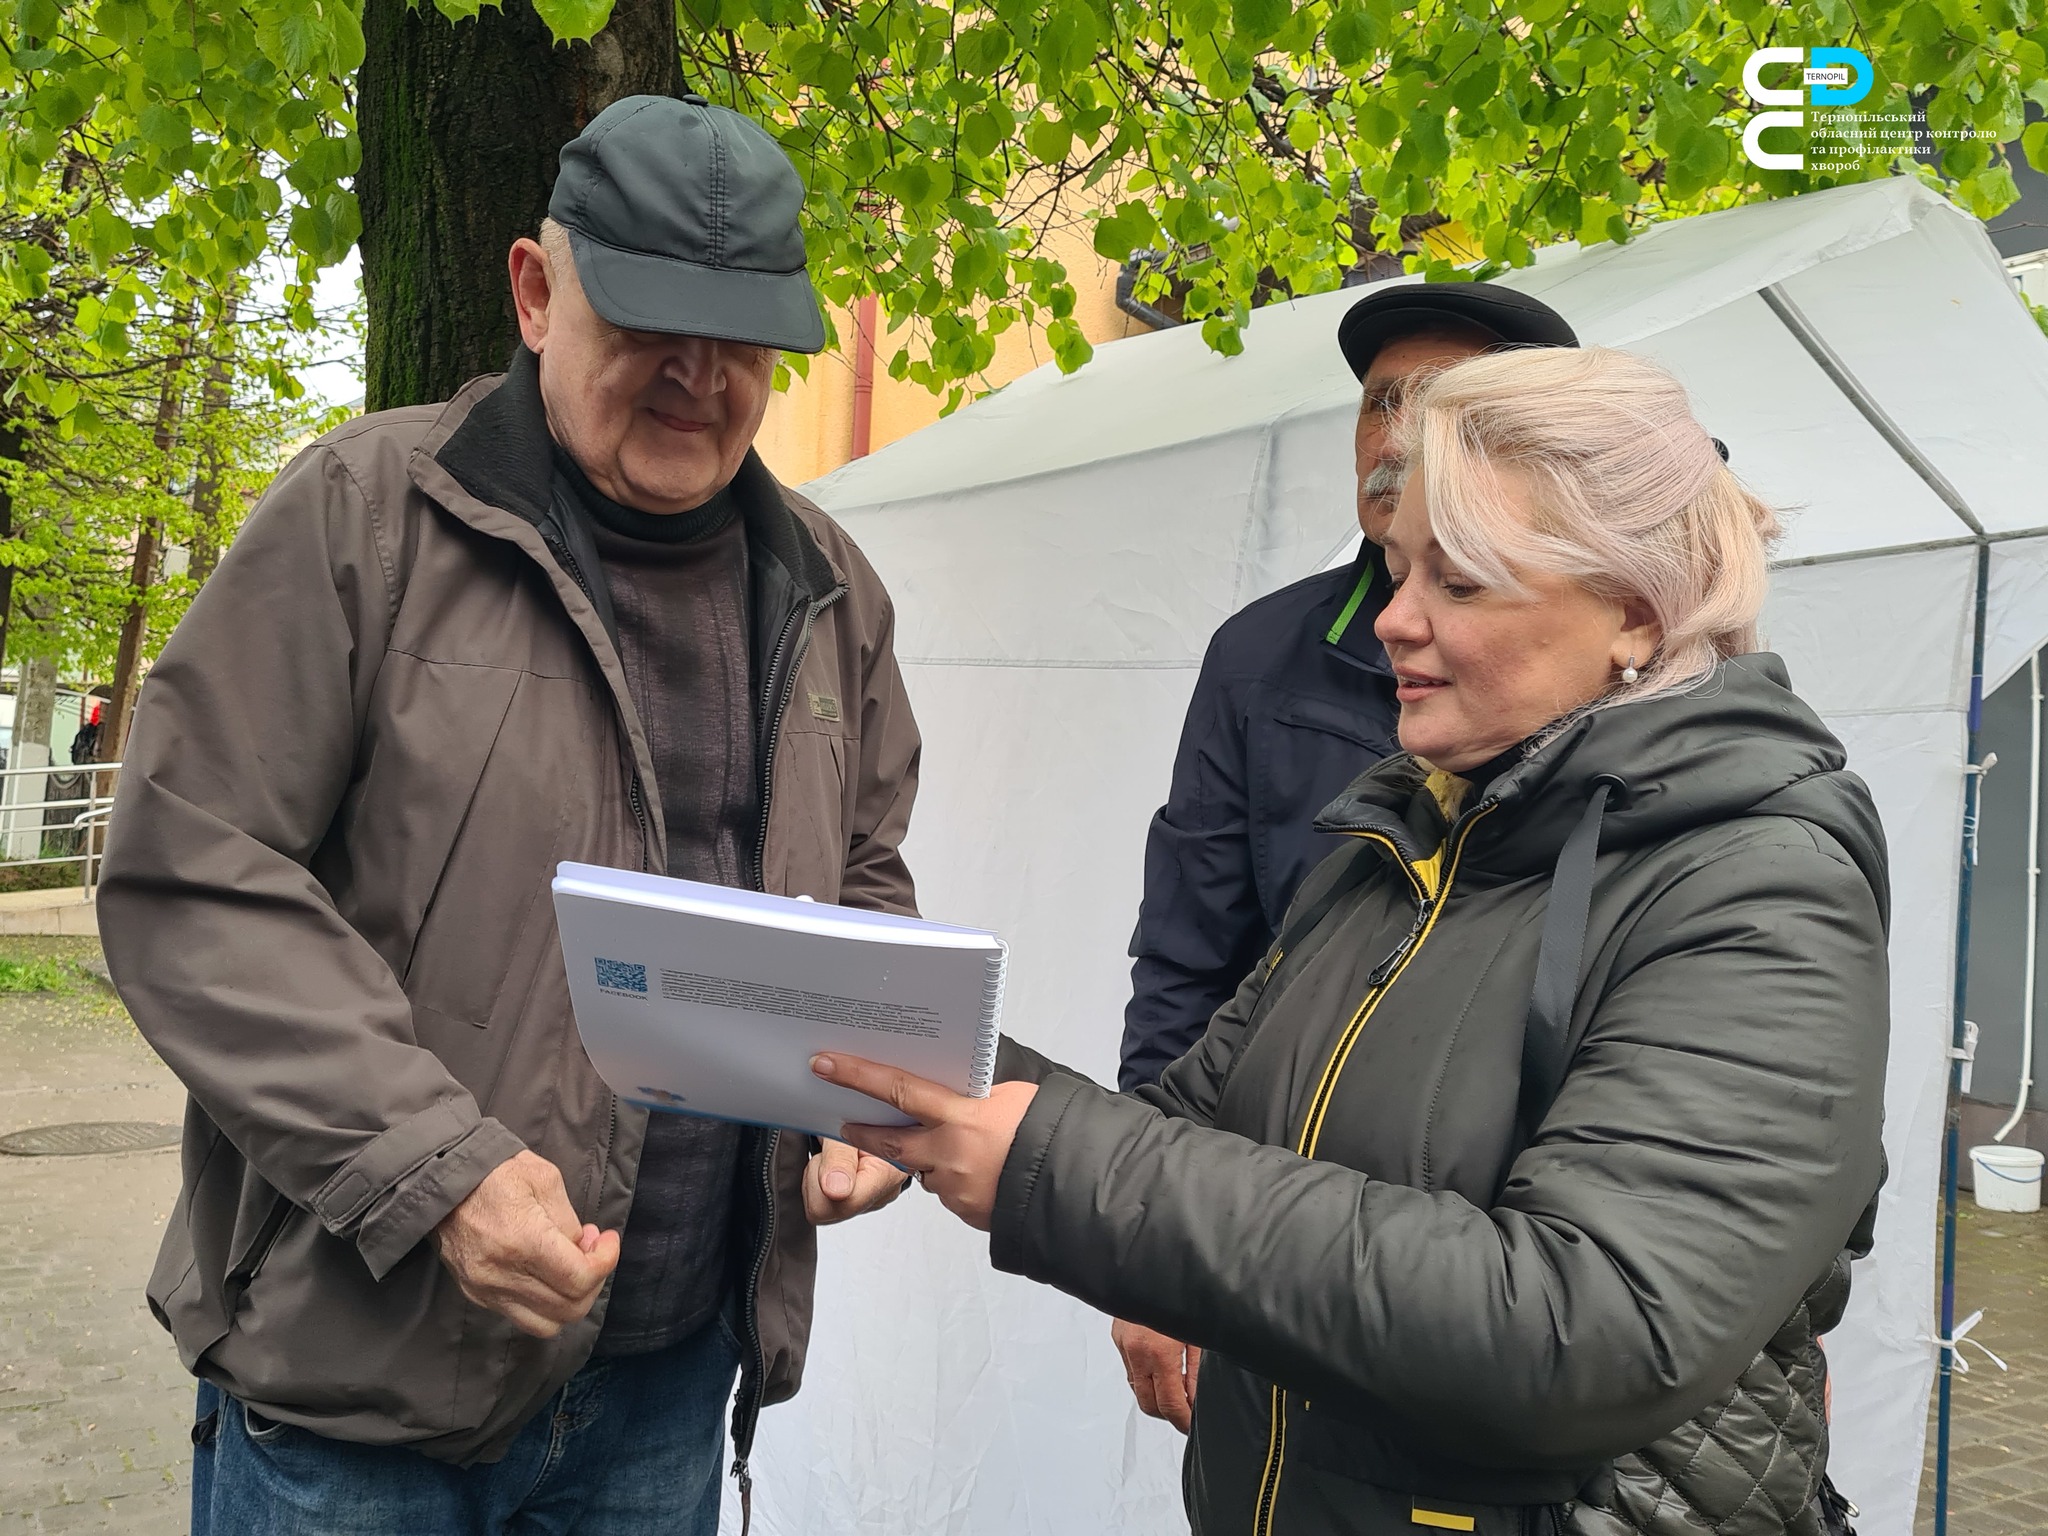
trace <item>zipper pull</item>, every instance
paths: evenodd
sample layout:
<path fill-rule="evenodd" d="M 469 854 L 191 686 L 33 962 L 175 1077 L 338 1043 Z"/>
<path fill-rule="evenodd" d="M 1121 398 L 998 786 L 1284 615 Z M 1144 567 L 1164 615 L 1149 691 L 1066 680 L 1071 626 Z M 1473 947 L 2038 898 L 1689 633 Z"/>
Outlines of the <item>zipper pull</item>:
<path fill-rule="evenodd" d="M 1418 910 L 1410 930 L 1393 951 L 1369 974 L 1367 980 L 1369 988 L 1377 988 L 1385 985 L 1394 972 L 1416 944 L 1433 909 L 1434 903 L 1418 904 Z"/>
<path fill-rule="evenodd" d="M 750 1531 L 752 1479 L 747 1459 L 743 1456 L 736 1458 L 730 1474 L 738 1482 L 742 1514 L 742 1526 L 740 1536 L 747 1536 Z"/>

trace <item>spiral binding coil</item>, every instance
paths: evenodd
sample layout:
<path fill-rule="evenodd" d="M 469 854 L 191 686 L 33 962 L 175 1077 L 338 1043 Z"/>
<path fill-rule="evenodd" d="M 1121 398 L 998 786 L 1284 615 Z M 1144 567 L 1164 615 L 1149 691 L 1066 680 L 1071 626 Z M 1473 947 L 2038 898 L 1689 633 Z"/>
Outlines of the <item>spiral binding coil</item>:
<path fill-rule="evenodd" d="M 991 1089 L 1000 1039 L 1000 1021 L 1006 985 L 1008 945 L 1000 945 L 986 960 L 980 1034 L 971 1066 L 968 1092 L 971 1097 L 986 1097 Z"/>

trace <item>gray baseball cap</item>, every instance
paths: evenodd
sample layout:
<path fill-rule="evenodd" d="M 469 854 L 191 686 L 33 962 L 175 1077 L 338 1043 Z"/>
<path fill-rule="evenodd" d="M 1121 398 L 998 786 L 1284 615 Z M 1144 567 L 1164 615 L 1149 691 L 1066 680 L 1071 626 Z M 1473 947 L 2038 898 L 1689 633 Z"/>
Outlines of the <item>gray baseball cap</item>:
<path fill-rule="evenodd" d="M 808 274 L 798 220 L 805 192 L 792 163 L 771 136 L 748 118 L 691 94 L 679 99 L 647 95 L 625 97 L 605 109 L 562 150 L 548 215 L 567 231 L 579 279 L 594 310 L 612 324 L 628 329 L 702 336 L 815 353 L 825 344 L 823 320 Z"/>

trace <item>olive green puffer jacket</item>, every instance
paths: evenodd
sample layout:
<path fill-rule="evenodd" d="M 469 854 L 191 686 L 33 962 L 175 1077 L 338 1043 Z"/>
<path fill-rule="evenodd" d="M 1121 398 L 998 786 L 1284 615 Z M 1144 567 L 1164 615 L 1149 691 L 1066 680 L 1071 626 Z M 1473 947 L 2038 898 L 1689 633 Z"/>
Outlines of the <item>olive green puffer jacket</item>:
<path fill-rule="evenodd" d="M 1728 661 L 1698 690 L 1592 713 L 1459 803 L 1410 758 L 1382 762 L 1323 814 L 1322 826 L 1360 838 L 1307 882 L 1280 946 L 1155 1089 L 1121 1097 L 1057 1070 L 1044 1077 L 1003 1170 L 990 1241 L 995 1264 L 1206 1349 L 1184 1480 L 1198 1536 L 1357 1536 L 1444 1528 L 1491 1536 L 1813 1536 L 1826 1450 L 1818 1333 L 1838 1318 L 1881 1174 L 1879 1131 L 1888 1024 L 1884 842 L 1869 795 L 1771 656 Z M 1530 1022 L 1540 957 L 1558 995 L 1554 1079 Z M 1307 934 L 1298 918 L 1335 896 Z"/>

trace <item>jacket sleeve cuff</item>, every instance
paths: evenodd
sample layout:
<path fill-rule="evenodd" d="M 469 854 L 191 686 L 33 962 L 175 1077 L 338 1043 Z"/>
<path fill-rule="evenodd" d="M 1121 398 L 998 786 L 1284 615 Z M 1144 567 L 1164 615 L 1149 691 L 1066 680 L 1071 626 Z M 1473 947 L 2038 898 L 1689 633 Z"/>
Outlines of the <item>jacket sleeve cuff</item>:
<path fill-rule="evenodd" d="M 1019 1124 L 1000 1175 L 990 1228 L 991 1264 L 1000 1271 L 1026 1275 L 1028 1213 L 1060 1123 L 1078 1094 L 1089 1085 L 1082 1079 L 1057 1072 L 1043 1079 L 1029 1109 Z"/>
<path fill-rule="evenodd" d="M 495 1168 L 525 1148 L 522 1141 L 498 1121 L 481 1118 L 467 1095 L 460 1099 L 444 1101 L 383 1132 L 334 1175 L 315 1197 L 312 1210 L 330 1232 L 353 1240 L 374 1278 L 380 1280 Z"/>
<path fill-rule="evenodd" d="M 1051 1059 L 1005 1034 L 999 1037 L 993 1080 L 999 1083 L 1019 1081 L 1043 1084 L 1051 1075 L 1066 1074 L 1080 1078 L 1082 1074 Z"/>

